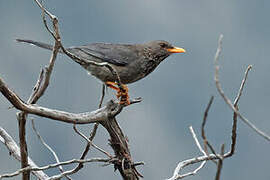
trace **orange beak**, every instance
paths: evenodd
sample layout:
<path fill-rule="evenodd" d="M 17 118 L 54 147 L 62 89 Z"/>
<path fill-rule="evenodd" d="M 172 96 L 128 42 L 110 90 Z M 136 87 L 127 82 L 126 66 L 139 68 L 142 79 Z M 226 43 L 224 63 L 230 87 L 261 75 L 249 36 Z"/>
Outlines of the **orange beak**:
<path fill-rule="evenodd" d="M 167 49 L 167 51 L 171 52 L 172 53 L 184 53 L 187 51 L 185 49 L 177 47 L 175 47 Z"/>

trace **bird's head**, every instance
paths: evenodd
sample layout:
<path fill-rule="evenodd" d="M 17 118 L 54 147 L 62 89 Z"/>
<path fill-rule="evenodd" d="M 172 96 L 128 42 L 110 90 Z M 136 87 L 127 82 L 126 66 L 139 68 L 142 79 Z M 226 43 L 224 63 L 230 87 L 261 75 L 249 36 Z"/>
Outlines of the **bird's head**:
<path fill-rule="evenodd" d="M 170 55 L 174 53 L 184 53 L 186 52 L 185 49 L 177 47 L 176 47 L 172 45 L 166 41 L 160 40 L 155 40 L 157 41 L 152 41 L 145 44 L 146 48 L 147 50 L 148 48 L 148 53 L 152 55 L 154 59 L 159 59 L 161 61 Z"/>

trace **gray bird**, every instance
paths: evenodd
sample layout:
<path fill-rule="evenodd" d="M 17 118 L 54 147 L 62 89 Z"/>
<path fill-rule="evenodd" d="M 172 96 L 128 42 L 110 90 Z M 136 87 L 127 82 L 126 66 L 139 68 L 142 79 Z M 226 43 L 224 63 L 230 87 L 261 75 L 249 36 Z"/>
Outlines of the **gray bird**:
<path fill-rule="evenodd" d="M 77 46 L 66 48 L 67 51 L 73 54 L 82 59 L 97 62 L 106 62 L 110 64 L 117 72 L 120 78 L 122 84 L 127 84 L 132 83 L 139 80 L 143 78 L 153 71 L 163 60 L 169 56 L 174 53 L 183 53 L 186 51 L 182 48 L 174 47 L 169 43 L 165 41 L 161 40 L 157 40 L 141 44 L 123 44 L 101 43 L 94 43 L 81 46 Z M 120 90 L 116 85 L 116 78 L 111 72 L 108 68 L 104 67 L 97 66 L 89 64 L 85 65 L 85 63 L 72 59 L 78 63 L 94 76 L 101 80 L 109 87 L 114 89 L 118 91 L 118 98 L 123 97 L 120 103 L 129 104 L 128 90 L 126 86 L 124 86 L 125 92 L 120 91 Z M 29 40 L 20 39 L 16 39 L 18 42 L 22 42 L 31 44 L 45 49 L 52 50 L 53 46 L 45 43 Z M 64 53 L 61 50 L 60 53 Z M 123 98 L 126 101 L 122 101 Z"/>

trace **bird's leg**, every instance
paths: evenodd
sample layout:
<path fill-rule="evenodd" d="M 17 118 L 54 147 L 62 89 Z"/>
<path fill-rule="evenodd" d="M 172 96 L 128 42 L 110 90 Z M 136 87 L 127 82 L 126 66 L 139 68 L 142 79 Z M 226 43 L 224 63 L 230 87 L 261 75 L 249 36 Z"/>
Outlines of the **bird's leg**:
<path fill-rule="evenodd" d="M 118 91 L 121 89 L 117 87 L 117 83 L 109 81 L 105 82 L 105 83 L 108 87 Z"/>
<path fill-rule="evenodd" d="M 128 87 L 126 85 L 122 84 L 122 88 L 121 90 L 118 86 L 117 88 L 117 83 L 109 81 L 108 80 L 105 84 L 110 88 L 111 88 L 117 91 L 117 95 L 116 95 L 119 100 L 120 97 L 120 104 L 124 104 L 129 105 L 130 103 L 128 92 Z"/>
<path fill-rule="evenodd" d="M 120 87 L 118 92 L 117 90 L 117 98 L 120 98 L 120 104 L 124 104 L 129 105 L 130 103 L 128 92 L 128 88 L 127 85 L 122 85 L 123 89 L 121 91 Z"/>

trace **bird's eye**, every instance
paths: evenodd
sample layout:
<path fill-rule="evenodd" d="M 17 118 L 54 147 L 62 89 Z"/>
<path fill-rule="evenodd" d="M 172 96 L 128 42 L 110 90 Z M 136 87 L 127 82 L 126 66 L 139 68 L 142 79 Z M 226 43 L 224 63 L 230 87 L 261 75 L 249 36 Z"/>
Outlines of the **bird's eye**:
<path fill-rule="evenodd" d="M 160 46 L 163 48 L 167 47 L 167 44 L 163 43 L 160 43 Z"/>

